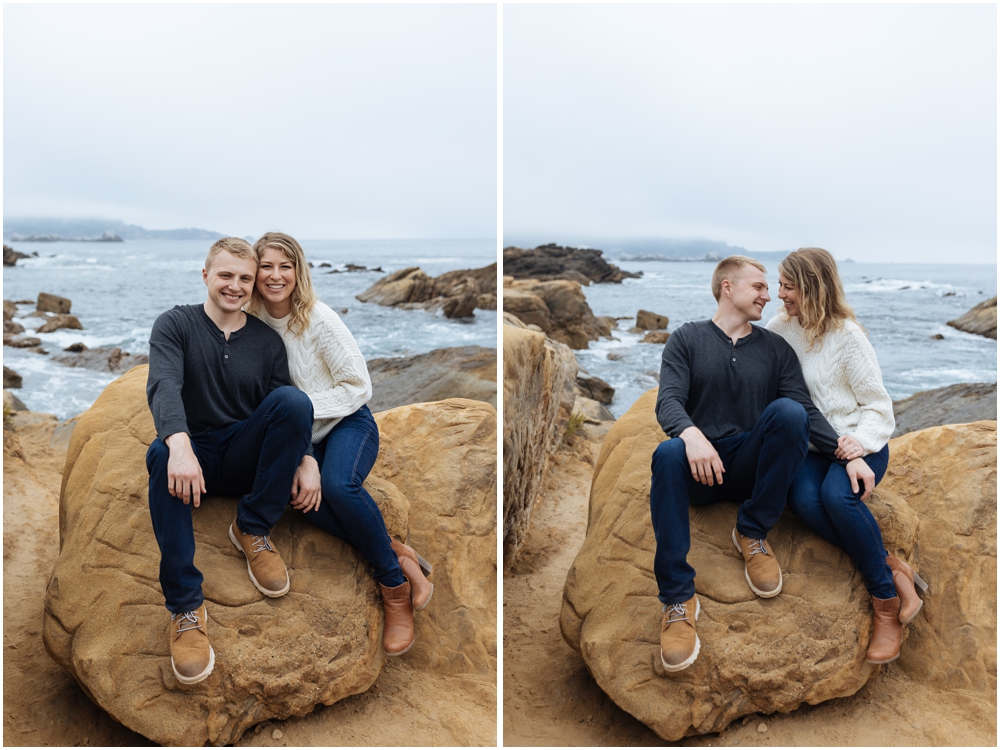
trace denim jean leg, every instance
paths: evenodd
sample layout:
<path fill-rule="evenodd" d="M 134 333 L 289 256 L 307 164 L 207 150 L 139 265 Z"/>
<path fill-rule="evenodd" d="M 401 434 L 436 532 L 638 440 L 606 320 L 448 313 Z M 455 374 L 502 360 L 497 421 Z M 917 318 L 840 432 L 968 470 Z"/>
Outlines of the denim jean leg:
<path fill-rule="evenodd" d="M 654 562 L 654 573 L 657 583 L 660 601 L 666 605 L 688 601 L 695 593 L 695 571 L 687 562 L 687 555 L 690 549 L 690 530 L 689 507 L 692 503 L 692 490 L 698 496 L 696 504 L 708 504 L 722 499 L 720 488 L 696 486 L 692 476 L 683 440 L 676 438 L 661 443 L 653 453 L 651 464 L 650 510 L 656 543 Z"/>
<path fill-rule="evenodd" d="M 868 591 L 877 598 L 886 599 L 896 596 L 891 571 L 887 564 L 884 543 L 878 524 L 866 504 L 859 499 L 865 490 L 859 481 L 858 493 L 853 492 L 845 467 L 836 463 L 831 463 L 823 483 L 820 495 L 824 508 L 843 541 L 841 548 L 852 558 L 865 580 Z M 883 478 L 888 463 L 888 445 L 879 452 L 863 458 L 875 475 L 876 484 Z"/>
<path fill-rule="evenodd" d="M 148 497 L 154 534 L 160 550 L 160 582 L 167 610 L 175 614 L 191 611 L 198 608 L 204 600 L 202 589 L 203 576 L 194 564 L 195 545 L 191 504 L 185 504 L 168 492 L 167 467 L 169 449 L 161 440 L 155 439 L 147 451 L 146 462 L 149 479 Z"/>
<path fill-rule="evenodd" d="M 235 426 L 222 460 L 221 481 L 224 486 L 245 488 L 248 477 L 253 477 L 252 489 L 240 499 L 237 512 L 237 524 L 243 532 L 268 536 L 289 502 L 294 475 L 310 444 L 313 419 L 312 403 L 305 393 L 291 386 L 276 388 L 263 400 L 252 416 Z"/>
<path fill-rule="evenodd" d="M 741 485 L 745 486 L 749 477 L 754 477 L 749 501 L 743 502 L 738 512 L 736 526 L 739 533 L 751 538 L 765 538 L 779 518 L 784 507 L 792 481 L 808 450 L 809 432 L 808 415 L 802 405 L 788 398 L 779 398 L 766 407 L 727 468 L 726 481 L 731 483 L 730 494 Z"/>
<path fill-rule="evenodd" d="M 824 506 L 821 496 L 821 489 L 832 462 L 817 453 L 810 451 L 796 473 L 789 491 L 787 505 L 803 522 L 809 529 L 826 541 L 840 549 L 844 549 L 843 542 Z"/>
<path fill-rule="evenodd" d="M 320 528 L 350 544 L 373 568 L 373 577 L 380 583 L 391 588 L 405 583 L 396 554 L 393 550 L 381 511 L 363 485 L 377 458 L 379 446 L 378 428 L 367 406 L 362 406 L 357 412 L 342 419 L 314 449 L 320 468 L 322 487 L 322 500 L 319 509 L 305 514 L 306 519 Z"/>

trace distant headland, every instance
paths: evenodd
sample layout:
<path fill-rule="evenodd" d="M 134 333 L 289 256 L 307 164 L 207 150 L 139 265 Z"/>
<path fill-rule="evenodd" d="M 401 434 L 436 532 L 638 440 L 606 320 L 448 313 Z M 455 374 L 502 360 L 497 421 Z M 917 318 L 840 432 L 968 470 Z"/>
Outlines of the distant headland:
<path fill-rule="evenodd" d="M 122 242 L 130 240 L 159 239 L 182 240 L 194 239 L 203 240 L 214 240 L 224 238 L 225 234 L 198 228 L 166 229 L 148 229 L 141 226 L 128 224 L 121 220 L 97 219 L 31 218 L 5 219 L 3 225 L 3 240 L 13 242 L 45 242 L 68 241 L 101 242 Z"/>
<path fill-rule="evenodd" d="M 619 261 L 716 262 L 728 256 L 736 254 L 749 256 L 764 261 L 780 261 L 792 250 L 766 251 L 751 251 L 746 248 L 715 240 L 700 239 L 644 238 L 595 238 L 585 239 L 573 237 L 564 239 L 567 243 L 582 248 L 601 248 L 606 255 Z M 512 238 L 504 236 L 504 246 L 534 247 L 539 244 L 535 238 Z"/>

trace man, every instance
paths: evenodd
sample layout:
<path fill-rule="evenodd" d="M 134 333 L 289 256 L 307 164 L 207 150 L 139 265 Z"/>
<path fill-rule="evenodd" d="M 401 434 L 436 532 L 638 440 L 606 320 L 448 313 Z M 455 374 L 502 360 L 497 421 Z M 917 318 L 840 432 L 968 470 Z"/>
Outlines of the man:
<path fill-rule="evenodd" d="M 741 502 L 731 540 L 745 559 L 745 578 L 753 592 L 764 599 L 778 595 L 782 585 L 781 570 L 766 537 L 783 510 L 790 482 L 805 457 L 810 441 L 816 448 L 833 459 L 839 438 L 810 399 L 795 352 L 781 337 L 750 322 L 760 320 L 769 297 L 764 265 L 744 256 L 730 256 L 719 263 L 712 276 L 712 291 L 719 305 L 713 319 L 684 324 L 668 340 L 663 352 L 656 410 L 661 428 L 673 439 L 661 443 L 653 454 L 650 499 L 652 521 L 657 544 L 654 571 L 663 608 L 661 627 L 661 662 L 668 672 L 683 670 L 696 660 L 700 647 L 695 625 L 700 609 L 694 586 L 695 570 L 685 561 L 690 547 L 689 505 L 704 505 L 726 500 Z"/>
<path fill-rule="evenodd" d="M 205 494 L 242 496 L 228 537 L 245 554 L 251 581 L 265 596 L 278 597 L 290 590 L 287 570 L 268 535 L 288 503 L 296 468 L 311 449 L 312 404 L 305 394 L 291 386 L 285 348 L 277 332 L 240 309 L 250 298 L 257 271 L 257 259 L 250 245 L 239 238 L 224 238 L 211 246 L 202 273 L 208 296 L 202 305 L 177 306 L 158 317 L 151 332 L 147 397 L 158 435 L 147 452 L 150 514 L 161 554 L 160 583 L 171 618 L 168 632 L 173 671 L 179 682 L 191 685 L 208 677 L 214 666 L 214 653 L 207 636 L 207 613 L 201 586 L 203 575 L 194 565 L 195 543 L 191 514 Z"/>

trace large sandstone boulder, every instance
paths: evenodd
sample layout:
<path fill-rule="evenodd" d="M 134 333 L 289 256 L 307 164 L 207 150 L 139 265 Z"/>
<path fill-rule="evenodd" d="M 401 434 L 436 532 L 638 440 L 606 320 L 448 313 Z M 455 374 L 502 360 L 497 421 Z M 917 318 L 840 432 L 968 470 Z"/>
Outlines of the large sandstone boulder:
<path fill-rule="evenodd" d="M 58 314 L 67 314 L 70 312 L 72 303 L 70 299 L 43 292 L 38 295 L 36 306 L 37 312 L 48 312 Z"/>
<path fill-rule="evenodd" d="M 435 311 L 439 309 L 449 318 L 471 317 L 476 309 L 496 309 L 496 279 L 497 267 L 495 263 L 483 268 L 468 270 L 453 270 L 435 278 L 430 277 L 420 268 L 413 267 L 399 270 L 381 279 L 356 298 L 363 302 L 374 302 L 381 305 Z"/>
<path fill-rule="evenodd" d="M 977 305 L 960 317 L 946 323 L 949 325 L 963 331 L 984 336 L 995 339 L 997 338 L 997 298 L 996 296 Z"/>
<path fill-rule="evenodd" d="M 415 356 L 377 359 L 368 360 L 367 365 L 373 386 L 373 395 L 368 405 L 373 412 L 411 403 L 433 401 L 455 397 L 466 398 L 486 402 L 496 407 L 497 399 L 497 349 L 477 346 L 463 346 L 435 350 Z"/>
<path fill-rule="evenodd" d="M 244 562 L 226 536 L 237 505 L 234 498 L 208 497 L 194 514 L 198 566 L 204 571 L 210 635 L 217 656 L 214 673 L 193 687 L 178 684 L 170 667 L 166 630 L 168 619 L 158 581 L 159 554 L 149 519 L 144 451 L 156 435 L 145 400 L 146 367 L 135 368 L 110 385 L 79 421 L 70 441 L 60 501 L 60 553 L 46 590 L 43 635 L 46 650 L 110 716 L 159 744 L 232 744 L 249 727 L 266 719 L 301 715 L 367 689 L 378 676 L 386 659 L 381 648 L 382 608 L 376 585 L 354 549 L 307 524 L 299 513 L 289 509 L 272 534 L 289 568 L 292 591 L 280 599 L 266 599 L 249 583 Z M 434 563 L 435 597 L 417 618 L 417 642 L 405 658 L 446 674 L 495 669 L 495 411 L 484 403 L 458 399 L 404 407 L 376 415 L 382 437 L 379 459 L 366 485 L 382 510 L 390 534 L 406 539 Z"/>
<path fill-rule="evenodd" d="M 893 437 L 939 425 L 967 423 L 982 420 L 997 420 L 997 383 L 961 383 L 953 385 L 916 393 L 902 400 L 893 402 L 893 409 L 896 425 Z"/>
<path fill-rule="evenodd" d="M 634 273 L 625 271 L 603 259 L 601 250 L 564 247 L 552 243 L 532 249 L 525 249 L 514 247 L 503 248 L 504 274 L 519 279 L 554 280 L 559 279 L 576 281 L 586 286 L 592 282 L 603 283 L 620 283 L 625 278 L 637 278 L 642 276 L 642 272 Z"/>
<path fill-rule="evenodd" d="M 635 328 L 642 330 L 648 330 L 655 331 L 668 329 L 669 321 L 668 316 L 662 315 L 641 309 L 637 312 Z"/>
<path fill-rule="evenodd" d="M 691 509 L 691 565 L 697 570 L 696 587 L 702 606 L 698 627 L 702 652 L 689 669 L 669 675 L 661 666 L 659 651 L 660 604 L 652 571 L 655 545 L 649 510 L 650 458 L 654 449 L 665 438 L 654 417 L 656 390 L 647 392 L 609 431 L 594 470 L 586 539 L 567 577 L 560 623 L 564 639 L 581 654 L 596 682 L 617 704 L 669 741 L 688 735 L 720 731 L 734 719 L 752 713 L 788 712 L 801 705 L 853 694 L 865 683 L 873 668 L 865 660 L 872 622 L 870 599 L 849 557 L 808 531 L 800 521 L 787 512 L 769 536 L 785 575 L 782 595 L 772 599 L 758 599 L 744 581 L 743 562 L 730 539 L 738 507 L 732 502 Z M 881 527 L 887 547 L 925 572 L 917 557 L 917 515 L 886 481 L 868 502 Z"/>
<path fill-rule="evenodd" d="M 56 314 L 50 318 L 37 329 L 36 333 L 48 333 L 63 329 L 68 329 L 81 330 L 84 328 L 76 316 L 68 314 Z"/>
<path fill-rule="evenodd" d="M 583 293 L 579 282 L 562 280 L 546 281 L 525 280 L 504 282 L 503 293 L 503 309 L 519 318 L 524 324 L 535 324 L 551 338 L 565 344 L 574 349 L 586 349 L 591 341 L 598 340 L 601 336 L 610 337 L 612 331 L 605 320 L 595 317 Z"/>
<path fill-rule="evenodd" d="M 572 386 L 575 378 L 575 358 L 565 345 L 557 345 L 541 333 L 512 325 L 503 325 L 504 406 L 503 459 L 504 464 L 503 553 L 505 567 L 511 565 L 528 531 L 532 509 L 540 493 L 549 455 L 561 440 L 561 429 L 569 415 L 575 399 Z M 572 366 L 565 357 L 566 353 L 572 358 Z"/>

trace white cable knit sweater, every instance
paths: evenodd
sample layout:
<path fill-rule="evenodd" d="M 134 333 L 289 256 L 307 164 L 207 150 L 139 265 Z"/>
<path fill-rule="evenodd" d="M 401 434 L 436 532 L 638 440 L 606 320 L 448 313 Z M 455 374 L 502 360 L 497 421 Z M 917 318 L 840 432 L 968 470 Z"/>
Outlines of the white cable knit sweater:
<path fill-rule="evenodd" d="M 800 361 L 805 381 L 813 401 L 839 435 L 851 434 L 860 442 L 866 455 L 879 451 L 888 441 L 895 428 L 891 399 L 883 386 L 880 368 L 874 350 L 860 327 L 851 320 L 845 320 L 843 329 L 827 332 L 810 352 L 805 334 L 796 317 L 791 317 L 782 311 L 766 324 L 766 328 L 780 335 L 792 346 Z"/>
<path fill-rule="evenodd" d="M 286 347 L 291 382 L 308 395 L 313 404 L 314 420 L 312 442 L 319 443 L 343 417 L 353 414 L 372 397 L 372 385 L 365 361 L 352 335 L 336 313 L 324 303 L 317 301 L 311 311 L 309 327 L 298 337 L 287 330 L 290 315 L 280 319 L 273 318 L 261 309 L 260 318 L 281 335 Z"/>

